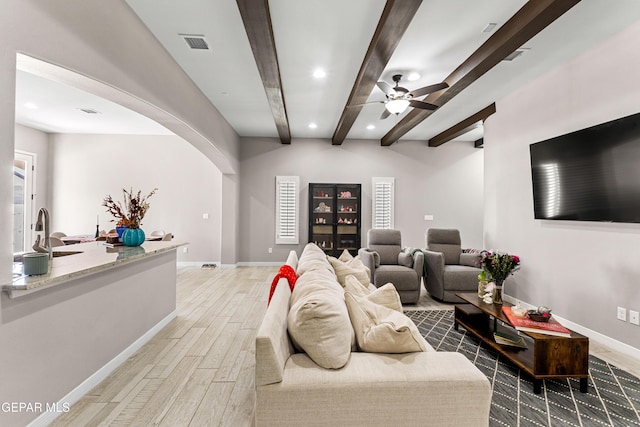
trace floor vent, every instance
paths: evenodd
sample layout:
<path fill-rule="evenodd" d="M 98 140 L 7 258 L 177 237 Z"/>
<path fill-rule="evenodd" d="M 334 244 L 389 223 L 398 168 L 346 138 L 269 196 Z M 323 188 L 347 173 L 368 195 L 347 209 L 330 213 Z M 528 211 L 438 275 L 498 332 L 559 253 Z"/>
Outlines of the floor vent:
<path fill-rule="evenodd" d="M 214 263 L 204 263 L 206 264 L 202 264 L 202 269 L 212 269 L 217 267 L 218 266 Z"/>
<path fill-rule="evenodd" d="M 197 35 L 179 34 L 186 42 L 191 49 L 208 50 L 209 48 L 208 44 L 203 35 Z"/>

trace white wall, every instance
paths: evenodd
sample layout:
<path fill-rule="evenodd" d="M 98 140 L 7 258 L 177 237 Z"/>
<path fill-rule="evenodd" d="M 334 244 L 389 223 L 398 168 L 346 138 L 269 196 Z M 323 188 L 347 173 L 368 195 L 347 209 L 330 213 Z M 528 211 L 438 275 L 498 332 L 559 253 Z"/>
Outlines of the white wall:
<path fill-rule="evenodd" d="M 637 49 L 640 32 L 640 22 L 496 103 L 498 112 L 485 122 L 485 242 L 487 246 L 519 255 L 522 260 L 522 269 L 507 282 L 505 293 L 534 305 L 547 305 L 564 318 L 640 350 L 640 327 L 616 320 L 616 306 L 640 311 L 640 265 L 638 261 L 640 237 L 640 224 L 607 224 L 580 222 L 534 220 L 529 153 L 529 144 L 635 113 L 640 112 L 640 56 Z"/>
<path fill-rule="evenodd" d="M 49 153 L 48 134 L 44 132 L 20 125 L 15 124 L 15 148 L 22 151 L 32 153 L 36 155 L 35 168 L 36 186 L 35 190 L 34 209 L 35 213 L 41 207 L 49 208 L 50 206 L 48 183 L 49 181 L 49 164 L 48 166 Z"/>
<path fill-rule="evenodd" d="M 12 186 L 11 167 L 14 155 L 14 125 L 16 56 L 18 52 L 78 73 L 76 80 L 84 82 L 86 77 L 103 83 L 101 89 L 109 88 L 134 104 L 128 107 L 139 107 L 165 118 L 164 125 L 179 135 L 185 134 L 207 157 L 224 165 L 227 173 L 234 173 L 238 165 L 239 139 L 237 134 L 124 2 L 107 2 L 96 0 L 5 0 L 2 4 L 4 12 L 0 14 L 0 156 L 0 233 L 8 236 L 11 232 Z M 12 251 L 11 242 L 0 244 L 0 283 L 10 281 Z M 237 235 L 225 236 L 225 245 L 236 250 Z"/>
<path fill-rule="evenodd" d="M 468 142 L 450 142 L 438 148 L 429 148 L 424 141 L 402 141 L 389 147 L 381 147 L 379 141 L 347 140 L 340 146 L 333 146 L 329 140 L 296 139 L 289 146 L 272 139 L 251 138 L 242 140 L 240 171 L 241 185 L 240 217 L 241 261 L 264 262 L 282 262 L 291 249 L 300 250 L 308 240 L 308 186 L 309 182 L 330 183 L 362 183 L 362 243 L 366 245 L 366 232 L 371 226 L 371 184 L 373 176 L 396 177 L 395 228 L 402 230 L 403 246 L 425 247 L 424 236 L 428 227 L 460 228 L 464 247 L 482 247 L 483 203 L 483 150 L 475 148 Z M 300 245 L 275 245 L 275 179 L 276 175 L 298 175 L 301 182 Z M 424 221 L 424 214 L 434 214 L 434 221 Z M 273 247 L 273 254 L 268 254 L 268 247 Z"/>
<path fill-rule="evenodd" d="M 148 200 L 151 206 L 142 223 L 142 228 L 147 234 L 156 229 L 162 229 L 175 235 L 176 240 L 190 242 L 187 254 L 178 249 L 178 260 L 182 262 L 221 262 L 221 185 L 222 175 L 209 159 L 187 142 L 176 136 L 54 134 L 50 136 L 51 167 L 50 172 L 51 202 L 51 229 L 71 234 L 94 234 L 96 226 L 96 215 L 100 217 L 100 229 L 110 230 L 116 225 L 101 203 L 108 193 L 116 200 L 123 201 L 122 188 L 131 189 L 147 194 L 156 187 L 159 191 Z M 209 220 L 202 219 L 204 212 L 209 214 Z"/>

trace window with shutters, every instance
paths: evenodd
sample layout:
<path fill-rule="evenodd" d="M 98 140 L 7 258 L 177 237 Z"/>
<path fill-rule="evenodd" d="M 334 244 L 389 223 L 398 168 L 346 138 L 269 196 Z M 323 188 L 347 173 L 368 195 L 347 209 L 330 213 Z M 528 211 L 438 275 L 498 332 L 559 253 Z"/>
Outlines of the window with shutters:
<path fill-rule="evenodd" d="M 298 198 L 299 180 L 299 176 L 276 176 L 276 235 L 275 244 L 299 244 L 298 222 L 299 204 Z"/>
<path fill-rule="evenodd" d="M 395 178 L 391 177 L 372 177 L 372 228 L 377 229 L 390 229 L 394 228 L 394 196 Z"/>

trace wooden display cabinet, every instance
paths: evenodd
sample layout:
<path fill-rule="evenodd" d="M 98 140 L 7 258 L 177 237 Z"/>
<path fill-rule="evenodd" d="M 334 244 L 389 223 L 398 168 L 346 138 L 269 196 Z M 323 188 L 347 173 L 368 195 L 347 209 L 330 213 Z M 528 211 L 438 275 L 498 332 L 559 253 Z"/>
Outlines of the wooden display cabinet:
<path fill-rule="evenodd" d="M 361 184 L 327 184 L 309 183 L 309 242 L 314 242 L 328 254 L 338 257 L 346 248 L 352 255 L 356 255 L 361 243 Z"/>

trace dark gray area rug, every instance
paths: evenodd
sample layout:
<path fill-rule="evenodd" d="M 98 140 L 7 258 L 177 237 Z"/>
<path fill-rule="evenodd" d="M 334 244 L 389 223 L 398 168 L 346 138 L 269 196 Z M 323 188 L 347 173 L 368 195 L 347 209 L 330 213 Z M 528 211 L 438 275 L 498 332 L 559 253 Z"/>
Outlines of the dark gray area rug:
<path fill-rule="evenodd" d="M 542 394 L 533 394 L 533 385 L 530 378 L 490 349 L 478 341 L 461 326 L 457 332 L 453 327 L 453 310 L 414 310 L 405 312 L 414 322 L 429 344 L 438 351 L 456 351 L 462 353 L 484 373 L 492 384 L 493 393 L 490 414 L 490 426 L 528 427 L 533 426 L 612 426 L 619 427 L 640 426 L 640 379 L 592 355 L 589 358 L 589 388 L 587 393 L 580 393 L 578 379 L 543 380 Z"/>

